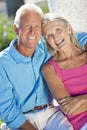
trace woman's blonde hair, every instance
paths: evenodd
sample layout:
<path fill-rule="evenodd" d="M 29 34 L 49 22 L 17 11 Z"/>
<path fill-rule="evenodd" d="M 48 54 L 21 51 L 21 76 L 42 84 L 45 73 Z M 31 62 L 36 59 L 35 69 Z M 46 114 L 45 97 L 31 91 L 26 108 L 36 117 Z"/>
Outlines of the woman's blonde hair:
<path fill-rule="evenodd" d="M 65 19 L 61 17 L 58 17 L 57 14 L 48 13 L 44 15 L 42 22 L 42 33 L 44 36 L 44 32 L 45 26 L 49 23 L 47 22 L 55 20 L 63 24 L 65 27 L 69 26 L 71 33 L 70 32 L 70 37 L 71 43 L 75 45 L 76 47 L 81 48 L 78 41 L 77 40 L 74 30 L 73 31 L 72 27 L 69 22 Z M 46 41 L 47 44 L 47 49 L 53 53 L 56 51 L 50 46 L 51 45 L 47 43 L 47 41 Z M 44 39 L 46 40 L 46 38 Z"/>

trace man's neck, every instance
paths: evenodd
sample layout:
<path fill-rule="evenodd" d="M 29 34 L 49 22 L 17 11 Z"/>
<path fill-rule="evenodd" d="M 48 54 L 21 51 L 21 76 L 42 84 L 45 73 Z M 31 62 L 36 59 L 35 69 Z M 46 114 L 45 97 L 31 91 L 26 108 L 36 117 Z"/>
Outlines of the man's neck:
<path fill-rule="evenodd" d="M 29 57 L 27 56 L 32 57 L 33 53 L 34 53 L 34 49 L 26 48 L 23 47 L 18 45 L 19 44 L 15 44 L 14 46 L 17 50 L 18 52 L 24 56 Z"/>

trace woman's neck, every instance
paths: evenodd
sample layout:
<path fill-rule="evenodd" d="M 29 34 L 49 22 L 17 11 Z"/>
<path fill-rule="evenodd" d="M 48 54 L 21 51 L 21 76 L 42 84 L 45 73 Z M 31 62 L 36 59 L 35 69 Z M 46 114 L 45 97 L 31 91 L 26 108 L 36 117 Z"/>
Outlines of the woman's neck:
<path fill-rule="evenodd" d="M 65 49 L 67 50 L 61 51 L 59 52 L 58 55 L 61 59 L 66 59 L 73 58 L 82 54 L 83 52 L 84 51 L 80 48 L 73 46 L 72 47 Z"/>

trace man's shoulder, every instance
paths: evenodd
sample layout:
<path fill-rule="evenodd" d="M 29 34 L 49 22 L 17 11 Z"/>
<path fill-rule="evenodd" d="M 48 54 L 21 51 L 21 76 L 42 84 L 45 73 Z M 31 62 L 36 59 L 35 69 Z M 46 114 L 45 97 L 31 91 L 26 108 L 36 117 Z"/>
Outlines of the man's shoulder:
<path fill-rule="evenodd" d="M 39 41 L 38 46 L 43 46 L 41 47 L 45 46 L 45 40 L 43 36 L 42 36 L 40 40 Z"/>
<path fill-rule="evenodd" d="M 8 56 L 9 58 L 9 55 L 8 46 L 7 48 L 1 51 L 0 54 L 0 64 L 3 60 L 5 63 Z"/>
<path fill-rule="evenodd" d="M 41 51 L 42 52 L 47 52 L 47 49 L 45 41 L 43 37 L 42 36 L 38 44 L 37 45 L 37 50 Z"/>
<path fill-rule="evenodd" d="M 84 48 L 87 43 L 87 33 L 85 32 L 79 32 L 81 33 L 76 33 L 77 37 L 78 40 L 82 48 L 84 49 L 86 48 Z"/>

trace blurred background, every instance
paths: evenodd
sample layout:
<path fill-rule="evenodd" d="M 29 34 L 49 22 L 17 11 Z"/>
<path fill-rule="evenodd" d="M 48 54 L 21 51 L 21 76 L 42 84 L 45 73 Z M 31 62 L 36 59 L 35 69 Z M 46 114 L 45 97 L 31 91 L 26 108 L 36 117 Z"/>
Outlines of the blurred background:
<path fill-rule="evenodd" d="M 44 11 L 44 12 L 48 12 L 49 8 L 48 10 L 48 5 L 46 0 L 0 0 L 0 14 L 3 13 L 7 14 L 8 16 L 12 16 L 13 15 L 14 16 L 16 11 L 22 4 L 29 3 L 34 3 L 42 7 Z"/>

